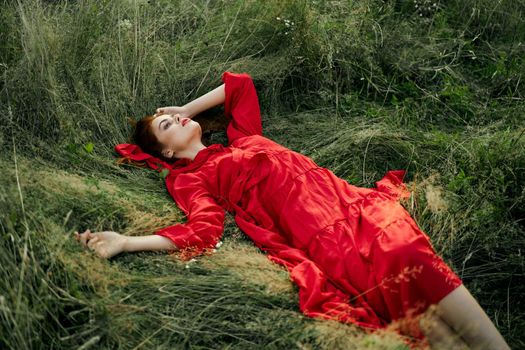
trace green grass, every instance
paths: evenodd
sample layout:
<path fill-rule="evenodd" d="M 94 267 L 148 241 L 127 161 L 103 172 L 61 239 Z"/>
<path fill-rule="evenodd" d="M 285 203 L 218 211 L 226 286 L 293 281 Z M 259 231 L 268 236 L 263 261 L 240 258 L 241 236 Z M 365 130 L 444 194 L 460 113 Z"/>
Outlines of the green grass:
<path fill-rule="evenodd" d="M 54 2 L 30 0 L 0 2 L 0 184 L 0 348 L 191 348 L 404 349 L 402 339 L 390 331 L 368 336 L 354 326 L 306 318 L 298 309 L 297 291 L 284 269 L 270 262 L 227 216 L 223 246 L 213 255 L 201 257 L 188 265 L 162 252 L 127 253 L 104 262 L 81 248 L 72 237 L 74 230 L 113 230 L 129 235 L 144 235 L 184 219 L 166 190 L 162 179 L 153 171 L 115 164 L 114 145 L 128 140 L 130 129 L 127 118 L 138 119 L 160 106 L 184 104 L 217 86 L 223 71 L 250 72 L 259 94 L 265 136 L 310 157 L 354 185 L 370 187 L 390 169 L 407 169 L 407 182 L 414 195 L 404 205 L 431 238 L 435 248 L 457 272 L 513 348 L 525 347 L 524 291 L 525 205 L 525 89 L 523 82 L 525 67 L 525 4 L 521 1 L 436 1 L 437 7 L 428 7 L 428 1 L 373 1 L 171 1 L 107 0 Z M 214 143 L 226 143 L 224 132 L 213 135 Z"/>

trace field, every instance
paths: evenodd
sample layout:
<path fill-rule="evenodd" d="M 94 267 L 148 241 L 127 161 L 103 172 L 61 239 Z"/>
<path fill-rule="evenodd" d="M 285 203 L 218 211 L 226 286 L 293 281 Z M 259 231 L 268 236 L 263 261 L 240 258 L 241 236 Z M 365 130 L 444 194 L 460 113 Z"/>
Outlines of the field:
<path fill-rule="evenodd" d="M 131 123 L 165 105 L 182 105 L 218 86 L 223 71 L 246 72 L 252 76 L 260 100 L 264 135 L 289 148 L 301 152 L 355 186 L 372 187 L 388 170 L 407 169 L 406 181 L 413 195 L 404 205 L 432 241 L 435 249 L 463 280 L 513 349 L 525 348 L 525 20 L 524 0 L 269 1 L 217 0 L 115 0 L 69 1 L 3 0 L 0 7 L 0 348 L 17 349 L 43 348 L 208 349 L 407 349 L 400 336 L 386 330 L 370 336 L 351 325 L 308 318 L 299 311 L 297 291 L 284 268 L 270 262 L 236 226 L 231 215 L 226 217 L 223 245 L 214 253 L 187 264 L 163 252 L 126 253 L 104 261 L 82 247 L 73 239 L 73 232 L 112 230 L 128 235 L 145 235 L 185 219 L 167 192 L 161 175 L 151 170 L 118 163 L 114 145 L 129 141 Z M 211 135 L 211 142 L 227 144 L 224 131 Z"/>

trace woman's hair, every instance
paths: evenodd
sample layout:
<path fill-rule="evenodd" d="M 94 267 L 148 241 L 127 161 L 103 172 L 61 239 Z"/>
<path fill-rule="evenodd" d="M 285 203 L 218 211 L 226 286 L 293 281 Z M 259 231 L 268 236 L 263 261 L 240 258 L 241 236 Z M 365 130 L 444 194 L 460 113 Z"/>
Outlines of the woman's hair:
<path fill-rule="evenodd" d="M 150 115 L 143 118 L 136 122 L 134 126 L 133 136 L 133 143 L 137 144 L 143 151 L 166 162 L 173 162 L 177 158 L 168 158 L 162 155 L 161 151 L 163 150 L 164 146 L 160 143 L 155 135 L 152 130 L 152 121 L 156 118 L 154 115 Z"/>

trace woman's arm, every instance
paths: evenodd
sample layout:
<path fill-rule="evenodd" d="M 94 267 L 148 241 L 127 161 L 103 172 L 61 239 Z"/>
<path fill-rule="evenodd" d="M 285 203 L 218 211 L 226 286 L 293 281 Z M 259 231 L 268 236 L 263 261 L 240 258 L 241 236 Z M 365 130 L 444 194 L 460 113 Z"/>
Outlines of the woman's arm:
<path fill-rule="evenodd" d="M 168 238 L 159 235 L 137 236 L 125 236 L 113 231 L 91 232 L 89 229 L 82 233 L 75 232 L 75 237 L 83 246 L 87 247 L 101 257 L 108 259 L 123 252 L 131 252 L 147 250 L 178 250 L 175 244 Z"/>
<path fill-rule="evenodd" d="M 232 144 L 236 139 L 247 136 L 256 135 L 262 135 L 262 126 L 259 103 L 257 93 L 252 79 L 250 75 L 246 73 L 238 73 L 224 72 L 222 78 L 225 85 L 225 92 L 224 113 L 227 119 L 232 119 L 226 130 L 228 139 L 228 145 Z"/>
<path fill-rule="evenodd" d="M 238 138 L 254 135 L 263 135 L 259 103 L 257 93 L 252 79 L 250 75 L 246 73 L 238 73 L 224 72 L 222 76 L 223 84 L 213 90 L 181 107 L 177 106 L 167 107 L 161 107 L 156 110 L 155 116 L 162 114 L 178 114 L 182 117 L 192 118 L 203 111 L 222 103 L 224 104 L 224 114 L 229 123 L 226 129 L 229 145 Z"/>
<path fill-rule="evenodd" d="M 148 235 L 144 236 L 126 236 L 126 240 L 124 246 L 124 251 L 129 252 L 143 251 L 148 250 L 152 251 L 161 250 L 179 250 L 176 246 L 172 241 L 172 240 L 166 237 L 158 235 Z"/>
<path fill-rule="evenodd" d="M 220 85 L 220 86 L 183 106 L 188 112 L 192 117 L 200 113 L 201 112 L 216 106 L 225 102 L 225 84 Z"/>
<path fill-rule="evenodd" d="M 225 84 L 223 84 L 218 87 L 181 107 L 176 106 L 168 107 L 162 107 L 157 109 L 155 115 L 170 114 L 179 114 L 183 117 L 193 118 L 193 117 L 202 112 L 225 102 Z"/>

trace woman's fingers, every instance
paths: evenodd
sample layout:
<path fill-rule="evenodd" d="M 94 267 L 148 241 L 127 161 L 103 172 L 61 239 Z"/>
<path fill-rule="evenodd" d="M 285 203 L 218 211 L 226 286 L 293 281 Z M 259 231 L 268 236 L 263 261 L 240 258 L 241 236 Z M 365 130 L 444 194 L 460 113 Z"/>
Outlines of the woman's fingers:
<path fill-rule="evenodd" d="M 87 245 L 87 241 L 88 239 L 87 234 L 83 233 L 79 235 L 79 240 L 83 246 L 86 246 Z"/>
<path fill-rule="evenodd" d="M 89 240 L 87 244 L 88 244 L 89 249 L 93 250 L 98 242 L 99 242 L 99 238 L 100 237 L 97 236 L 93 237 L 93 238 Z"/>
<path fill-rule="evenodd" d="M 163 115 L 164 114 L 179 115 L 182 117 L 186 117 L 190 118 L 190 116 L 186 109 L 184 107 L 176 106 L 167 106 L 163 107 L 160 107 L 156 109 L 155 116 Z"/>
<path fill-rule="evenodd" d="M 124 246 L 127 239 L 122 235 L 113 231 L 105 231 L 92 233 L 87 229 L 85 233 L 80 234 L 75 230 L 75 238 L 81 242 L 86 247 L 102 258 L 110 258 L 124 251 Z"/>
<path fill-rule="evenodd" d="M 119 233 L 107 231 L 101 232 L 91 232 L 89 229 L 82 233 L 78 233 L 78 231 L 75 231 L 75 239 L 80 242 L 81 242 L 83 246 L 94 252 L 98 255 L 104 258 L 109 258 L 121 252 L 122 252 L 122 248 L 116 245 L 120 242 L 112 236 L 116 236 L 120 237 Z"/>
<path fill-rule="evenodd" d="M 79 235 L 78 231 L 75 231 L 75 239 L 80 242 L 83 246 L 87 247 L 88 246 L 88 242 L 93 238 L 96 237 L 95 233 L 92 233 L 89 228 L 86 231 L 80 234 Z"/>
<path fill-rule="evenodd" d="M 87 232 L 87 233 L 85 232 L 82 236 L 81 240 L 83 244 L 83 245 L 87 247 L 88 242 L 92 239 L 92 235 L 91 232 Z"/>

